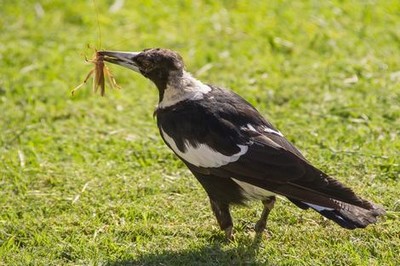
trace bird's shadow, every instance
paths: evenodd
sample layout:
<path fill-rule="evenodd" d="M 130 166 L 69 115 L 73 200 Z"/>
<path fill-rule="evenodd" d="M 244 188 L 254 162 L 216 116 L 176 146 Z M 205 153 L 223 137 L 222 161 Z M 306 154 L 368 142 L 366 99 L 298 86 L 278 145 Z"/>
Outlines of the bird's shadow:
<path fill-rule="evenodd" d="M 106 265 L 117 266 L 140 265 L 260 265 L 260 264 L 264 265 L 268 264 L 267 261 L 257 261 L 257 253 L 262 239 L 262 235 L 256 235 L 255 237 L 241 238 L 239 242 L 229 243 L 224 239 L 219 237 L 214 239 L 211 244 L 202 247 L 198 249 L 172 251 L 168 250 L 160 253 L 151 253 L 142 255 L 132 260 L 109 261 Z"/>

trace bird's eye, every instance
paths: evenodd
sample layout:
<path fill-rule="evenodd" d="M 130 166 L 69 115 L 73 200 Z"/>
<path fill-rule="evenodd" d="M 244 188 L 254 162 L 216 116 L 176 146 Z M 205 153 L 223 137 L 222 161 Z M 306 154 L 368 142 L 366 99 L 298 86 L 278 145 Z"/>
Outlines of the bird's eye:
<path fill-rule="evenodd" d="M 153 64 L 149 61 L 143 61 L 142 64 L 143 69 L 147 70 L 151 70 L 153 66 Z"/>

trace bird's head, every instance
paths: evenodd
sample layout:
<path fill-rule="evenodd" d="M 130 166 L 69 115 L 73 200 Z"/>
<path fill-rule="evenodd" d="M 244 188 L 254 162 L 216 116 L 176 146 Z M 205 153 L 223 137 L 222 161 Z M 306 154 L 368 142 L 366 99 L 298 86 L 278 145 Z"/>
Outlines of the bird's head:
<path fill-rule="evenodd" d="M 181 56 L 177 53 L 168 49 L 156 48 L 146 49 L 140 52 L 130 52 L 108 51 L 99 51 L 98 53 L 104 57 L 104 61 L 119 65 L 130 69 L 141 74 L 155 83 L 159 90 L 164 90 L 167 84 L 171 78 L 182 76 L 184 68 L 184 64 Z"/>

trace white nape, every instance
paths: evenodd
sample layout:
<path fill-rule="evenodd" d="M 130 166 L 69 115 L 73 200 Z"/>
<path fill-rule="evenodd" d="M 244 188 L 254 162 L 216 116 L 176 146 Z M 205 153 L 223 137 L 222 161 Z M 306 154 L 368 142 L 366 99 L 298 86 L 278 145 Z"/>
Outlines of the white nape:
<path fill-rule="evenodd" d="M 207 145 L 199 142 L 196 146 L 191 145 L 186 139 L 184 142 L 185 148 L 185 152 L 180 151 L 177 146 L 173 138 L 172 138 L 161 129 L 161 133 L 165 141 L 177 155 L 186 161 L 198 167 L 213 168 L 222 166 L 238 160 L 241 156 L 247 152 L 249 146 L 243 145 L 236 145 L 240 148 L 239 152 L 230 156 L 227 156 L 216 151 Z"/>
<path fill-rule="evenodd" d="M 182 101 L 187 100 L 199 100 L 204 98 L 204 94 L 206 94 L 212 90 L 211 87 L 192 77 L 190 73 L 184 71 L 183 76 L 178 79 L 169 81 L 165 90 L 164 89 L 164 94 L 162 99 L 158 105 L 158 108 L 165 108 L 176 104 Z"/>
<path fill-rule="evenodd" d="M 269 197 L 273 196 L 277 195 L 276 194 L 272 192 L 256 186 L 243 181 L 238 180 L 238 179 L 233 178 L 231 179 L 235 182 L 242 188 L 243 192 L 243 196 L 250 200 L 251 199 L 257 199 L 262 200 Z"/>

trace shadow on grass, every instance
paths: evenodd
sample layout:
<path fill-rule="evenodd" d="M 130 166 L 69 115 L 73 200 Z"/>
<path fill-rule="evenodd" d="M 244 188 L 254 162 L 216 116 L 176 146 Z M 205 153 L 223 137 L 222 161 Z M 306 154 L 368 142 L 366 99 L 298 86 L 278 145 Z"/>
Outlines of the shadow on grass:
<path fill-rule="evenodd" d="M 253 239 L 241 239 L 236 243 L 232 244 L 232 246 L 223 239 L 215 239 L 215 242 L 207 246 L 197 249 L 174 251 L 169 251 L 153 254 L 145 254 L 134 260 L 119 261 L 109 262 L 108 265 L 115 266 L 142 265 L 260 265 L 260 264 L 264 265 L 268 264 L 267 261 L 257 261 L 257 254 L 262 237 L 258 235 Z"/>

